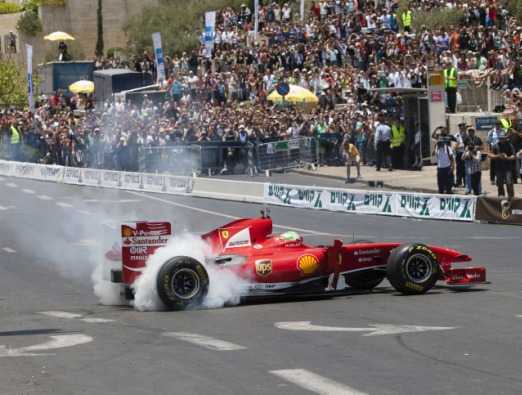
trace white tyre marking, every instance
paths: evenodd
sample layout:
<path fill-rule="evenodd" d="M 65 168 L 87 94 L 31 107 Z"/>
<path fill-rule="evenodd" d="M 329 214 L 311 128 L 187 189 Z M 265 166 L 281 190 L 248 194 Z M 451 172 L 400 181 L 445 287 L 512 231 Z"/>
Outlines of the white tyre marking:
<path fill-rule="evenodd" d="M 83 334 L 73 334 L 69 335 L 64 335 L 50 336 L 51 340 L 43 343 L 31 346 L 14 349 L 9 349 L 4 345 L 0 345 L 0 357 L 12 357 L 35 356 L 55 355 L 54 354 L 44 353 L 37 353 L 39 352 L 71 347 L 92 342 L 94 338 Z"/>
<path fill-rule="evenodd" d="M 167 332 L 162 334 L 164 336 L 171 337 L 193 344 L 200 346 L 207 349 L 218 351 L 233 351 L 246 349 L 246 347 L 229 342 L 197 334 L 181 332 Z"/>
<path fill-rule="evenodd" d="M 2 250 L 8 253 L 12 254 L 16 253 L 16 250 L 13 249 L 8 247 L 3 247 Z"/>
<path fill-rule="evenodd" d="M 367 395 L 367 394 L 335 381 L 324 377 L 304 369 L 285 369 L 281 370 L 273 370 L 269 372 L 306 390 L 323 395 Z"/>
<path fill-rule="evenodd" d="M 279 329 L 295 331 L 312 331 L 335 332 L 370 332 L 363 335 L 364 336 L 376 336 L 423 332 L 430 331 L 436 331 L 457 329 L 454 327 L 423 326 L 413 325 L 402 325 L 380 324 L 374 324 L 367 328 L 347 327 L 339 327 L 316 325 L 313 324 L 309 321 L 298 321 L 296 322 L 278 322 L 273 325 Z"/>
<path fill-rule="evenodd" d="M 53 199 L 52 197 L 45 195 L 40 195 L 36 197 L 39 198 L 37 199 L 48 201 Z"/>
<path fill-rule="evenodd" d="M 10 182 L 5 184 L 7 187 L 13 188 L 17 188 L 18 186 L 17 184 Z"/>
<path fill-rule="evenodd" d="M 35 191 L 30 189 L 22 189 L 22 193 L 23 192 L 27 194 L 35 194 Z"/>
<path fill-rule="evenodd" d="M 74 207 L 74 206 L 68 203 L 60 202 L 56 202 L 56 205 L 60 207 L 66 208 L 70 208 Z"/>
<path fill-rule="evenodd" d="M 40 314 L 52 317 L 58 318 L 69 319 L 73 319 L 80 318 L 83 316 L 80 314 L 72 313 L 60 311 L 43 311 L 45 312 L 40 312 Z"/>

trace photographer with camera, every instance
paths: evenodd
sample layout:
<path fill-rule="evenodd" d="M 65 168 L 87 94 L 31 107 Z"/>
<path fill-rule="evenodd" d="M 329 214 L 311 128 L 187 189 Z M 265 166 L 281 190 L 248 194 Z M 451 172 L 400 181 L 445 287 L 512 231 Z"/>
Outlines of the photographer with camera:
<path fill-rule="evenodd" d="M 481 163 L 482 155 L 478 147 L 474 143 L 470 142 L 465 146 L 464 154 L 463 152 L 462 158 L 465 164 L 466 189 L 466 194 L 468 194 L 472 191 L 475 196 L 481 195 Z"/>
<path fill-rule="evenodd" d="M 504 197 L 505 193 L 504 184 L 506 188 L 509 202 L 514 198 L 514 184 L 513 164 L 516 159 L 516 153 L 512 143 L 509 140 L 506 132 L 503 131 L 498 134 L 499 140 L 497 144 L 493 148 L 493 152 L 487 155 L 495 161 L 497 186 L 498 190 L 498 197 Z"/>
<path fill-rule="evenodd" d="M 455 155 L 451 145 L 452 139 L 447 132 L 447 129 L 443 127 L 438 127 L 435 131 L 432 136 L 437 138 L 437 142 L 433 153 L 436 157 L 437 163 L 437 178 L 438 190 L 440 194 L 452 194 L 453 178 L 453 173 L 455 166 Z"/>

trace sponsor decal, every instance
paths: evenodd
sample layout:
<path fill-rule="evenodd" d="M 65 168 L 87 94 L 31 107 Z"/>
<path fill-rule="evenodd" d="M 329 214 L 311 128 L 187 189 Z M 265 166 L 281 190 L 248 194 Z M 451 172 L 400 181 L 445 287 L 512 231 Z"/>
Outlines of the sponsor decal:
<path fill-rule="evenodd" d="M 231 236 L 229 235 L 228 237 L 228 241 L 225 247 L 226 248 L 235 248 L 246 247 L 251 245 L 250 232 L 249 228 L 245 228 L 235 234 Z"/>
<path fill-rule="evenodd" d="M 367 255 L 380 254 L 382 250 L 375 248 L 373 249 L 358 250 L 354 251 L 354 255 L 356 256 L 361 255 Z"/>
<path fill-rule="evenodd" d="M 298 258 L 297 265 L 299 269 L 302 273 L 307 275 L 315 272 L 319 266 L 319 261 L 317 257 L 313 255 L 309 254 L 302 256 Z"/>
<path fill-rule="evenodd" d="M 258 249 L 258 250 L 263 248 L 264 247 L 260 244 L 254 244 L 253 247 L 254 249 Z"/>
<path fill-rule="evenodd" d="M 222 230 L 220 233 L 222 238 L 225 240 L 227 240 L 229 238 L 230 234 L 228 230 Z"/>
<path fill-rule="evenodd" d="M 270 260 L 258 260 L 256 261 L 255 262 L 255 269 L 257 274 L 264 277 L 267 276 L 272 273 L 272 261 Z"/>
<path fill-rule="evenodd" d="M 361 263 L 365 263 L 374 261 L 372 257 L 361 257 L 363 258 L 358 258 L 358 262 Z"/>

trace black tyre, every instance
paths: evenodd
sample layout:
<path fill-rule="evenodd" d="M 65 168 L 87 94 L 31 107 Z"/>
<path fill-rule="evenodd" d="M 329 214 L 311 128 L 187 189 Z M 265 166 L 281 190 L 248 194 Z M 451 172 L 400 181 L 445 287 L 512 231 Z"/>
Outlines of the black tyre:
<path fill-rule="evenodd" d="M 387 268 L 387 277 L 392 286 L 398 291 L 407 294 L 423 294 L 430 290 L 435 284 L 440 277 L 440 268 L 436 254 L 431 251 L 428 247 L 422 244 L 410 244 L 401 246 L 393 250 L 388 259 Z"/>
<path fill-rule="evenodd" d="M 160 298 L 167 308 L 173 310 L 183 310 L 189 307 L 196 306 L 201 304 L 208 291 L 209 281 L 208 273 L 202 264 L 193 258 L 187 257 L 175 257 L 166 262 L 161 268 L 157 277 L 157 291 Z"/>
<path fill-rule="evenodd" d="M 380 284 L 386 276 L 386 272 L 373 269 L 368 270 L 360 271 L 357 272 L 345 274 L 345 282 L 352 288 L 359 290 L 370 290 L 374 288 Z"/>

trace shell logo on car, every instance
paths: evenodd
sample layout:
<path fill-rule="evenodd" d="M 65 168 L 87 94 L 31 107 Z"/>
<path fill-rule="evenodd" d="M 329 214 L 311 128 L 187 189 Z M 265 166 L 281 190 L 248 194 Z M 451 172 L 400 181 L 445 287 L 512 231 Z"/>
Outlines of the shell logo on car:
<path fill-rule="evenodd" d="M 304 255 L 300 257 L 299 258 L 297 264 L 299 269 L 301 270 L 303 274 L 311 274 L 315 272 L 319 266 L 319 261 L 317 257 L 313 255 Z"/>

